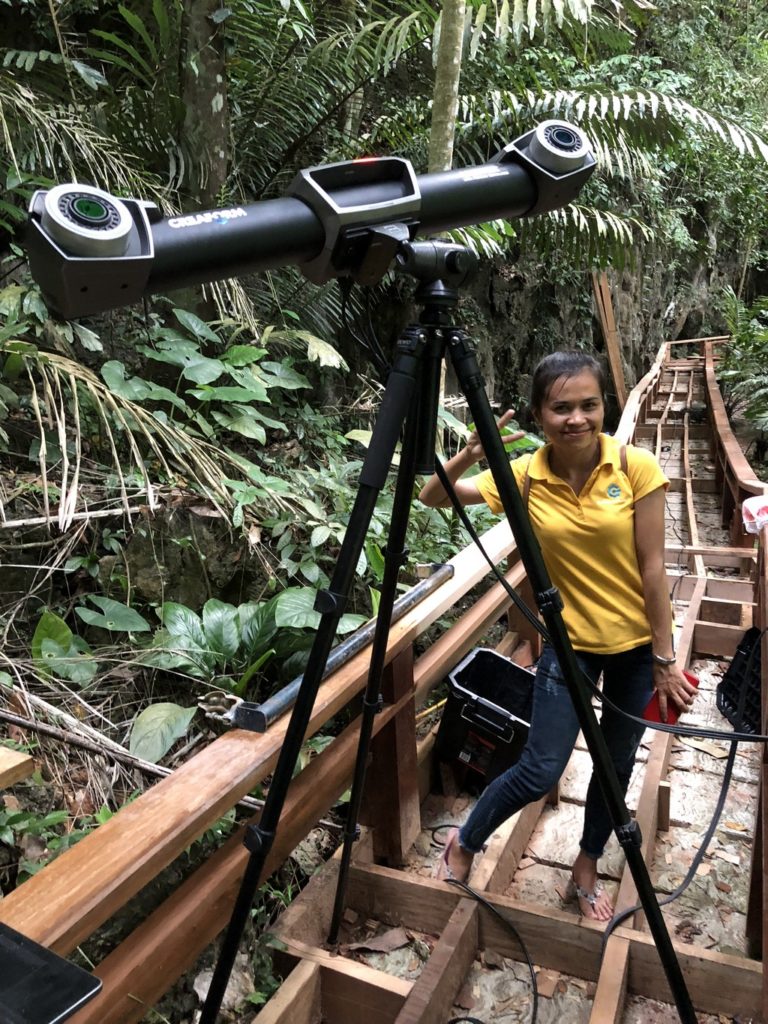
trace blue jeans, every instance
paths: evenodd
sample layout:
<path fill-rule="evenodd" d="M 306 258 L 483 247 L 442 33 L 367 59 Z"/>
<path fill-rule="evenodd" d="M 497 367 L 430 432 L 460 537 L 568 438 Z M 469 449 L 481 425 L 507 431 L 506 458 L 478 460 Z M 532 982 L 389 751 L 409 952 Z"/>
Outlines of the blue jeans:
<path fill-rule="evenodd" d="M 459 844 L 467 851 L 476 853 L 499 825 L 526 805 L 548 794 L 558 781 L 569 759 L 579 733 L 579 725 L 569 692 L 552 648 L 546 645 L 537 667 L 533 690 L 532 714 L 528 739 L 519 760 L 485 789 L 459 833 Z M 651 645 L 646 644 L 622 653 L 609 655 L 575 652 L 579 665 L 594 682 L 603 672 L 603 693 L 617 706 L 640 718 L 653 692 Z M 600 724 L 622 791 L 626 793 L 634 764 L 635 754 L 645 729 L 603 705 Z M 583 834 L 579 845 L 583 852 L 597 860 L 601 855 L 614 827 L 594 771 L 587 791 Z"/>

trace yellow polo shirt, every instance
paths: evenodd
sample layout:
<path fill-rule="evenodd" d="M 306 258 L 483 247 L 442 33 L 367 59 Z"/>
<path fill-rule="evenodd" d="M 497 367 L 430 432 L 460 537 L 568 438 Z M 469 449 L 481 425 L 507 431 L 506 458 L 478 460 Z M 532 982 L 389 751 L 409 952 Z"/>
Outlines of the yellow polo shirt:
<path fill-rule="evenodd" d="M 634 503 L 668 482 L 652 452 L 629 445 L 626 449 L 627 475 L 621 471 L 620 444 L 615 438 L 600 434 L 600 460 L 578 497 L 570 486 L 552 472 L 549 466 L 549 445 L 510 463 L 517 483 L 522 491 L 527 468 L 530 481 L 527 510 L 548 571 L 564 602 L 563 619 L 574 649 L 596 653 L 619 653 L 652 640 L 646 612 L 634 538 Z M 496 514 L 503 511 L 491 472 L 487 470 L 474 478 L 483 499 Z"/>

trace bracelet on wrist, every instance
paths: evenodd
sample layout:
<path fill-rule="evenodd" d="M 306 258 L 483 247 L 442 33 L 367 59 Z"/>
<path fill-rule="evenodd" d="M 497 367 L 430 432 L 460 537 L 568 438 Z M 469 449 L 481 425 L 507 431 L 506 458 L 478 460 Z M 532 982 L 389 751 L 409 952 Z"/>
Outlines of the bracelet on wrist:
<path fill-rule="evenodd" d="M 658 664 L 665 665 L 667 666 L 676 664 L 676 658 L 673 654 L 671 657 L 666 657 L 658 654 L 652 651 L 652 659 Z"/>

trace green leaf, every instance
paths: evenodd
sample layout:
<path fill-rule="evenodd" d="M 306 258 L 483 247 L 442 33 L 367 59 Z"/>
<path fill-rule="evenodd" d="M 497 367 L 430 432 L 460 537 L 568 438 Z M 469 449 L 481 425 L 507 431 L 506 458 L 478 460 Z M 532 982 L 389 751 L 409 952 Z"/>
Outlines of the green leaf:
<path fill-rule="evenodd" d="M 337 628 L 337 635 L 345 635 L 353 632 L 368 621 L 365 616 L 351 613 L 342 615 Z"/>
<path fill-rule="evenodd" d="M 275 622 L 278 628 L 303 628 L 307 627 L 316 628 L 320 620 L 320 613 L 314 610 L 314 603 L 316 596 L 316 592 L 309 588 L 288 588 L 277 596 L 275 608 Z"/>
<path fill-rule="evenodd" d="M 263 426 L 256 421 L 254 417 L 246 413 L 234 416 L 213 409 L 211 415 L 214 420 L 227 429 L 257 441 L 263 445 L 266 441 L 266 432 Z"/>
<path fill-rule="evenodd" d="M 226 386 L 214 387 L 208 386 L 200 389 L 192 389 L 188 392 L 202 401 L 218 400 L 225 402 L 239 402 L 262 401 L 267 400 L 267 393 L 265 388 L 258 391 L 236 386 Z"/>
<path fill-rule="evenodd" d="M 49 611 L 45 611 L 39 620 L 32 639 L 31 651 L 34 663 L 40 673 L 46 676 L 56 676 L 84 686 L 93 679 L 99 668 L 86 643 L 75 636 L 62 618 Z"/>
<path fill-rule="evenodd" d="M 175 703 L 163 702 L 148 707 L 136 717 L 131 734 L 129 748 L 133 755 L 147 761 L 157 763 L 168 752 L 176 741 L 185 735 L 196 712 L 196 707 L 185 708 Z"/>
<path fill-rule="evenodd" d="M 43 660 L 42 644 L 46 640 L 53 640 L 60 651 L 66 652 L 71 649 L 73 638 L 73 633 L 64 621 L 54 613 L 46 610 L 39 620 L 32 639 L 31 648 L 32 657 L 35 662 L 42 664 Z"/>
<path fill-rule="evenodd" d="M 99 88 L 109 85 L 107 80 L 99 70 L 79 60 L 71 59 L 70 65 L 85 83 L 90 88 L 95 91 Z"/>
<path fill-rule="evenodd" d="M 267 381 L 268 385 L 280 387 L 284 389 L 291 390 L 310 387 L 310 382 L 305 376 L 294 369 L 288 360 L 284 360 L 280 363 L 271 361 L 261 362 L 260 367 L 271 374 L 273 379 Z"/>
<path fill-rule="evenodd" d="M 151 389 L 149 384 L 137 376 L 127 379 L 125 375 L 125 367 L 121 362 L 112 360 L 105 363 L 101 368 L 101 375 L 111 392 L 123 398 L 133 401 L 141 401 L 149 395 Z"/>
<path fill-rule="evenodd" d="M 156 349 L 141 347 L 141 351 L 154 360 L 182 367 L 182 376 L 198 384 L 209 384 L 220 377 L 225 369 L 224 363 L 218 359 L 210 359 L 200 354 L 198 346 L 193 342 L 171 336 L 166 332 Z"/>
<path fill-rule="evenodd" d="M 191 334 L 200 339 L 206 340 L 218 345 L 221 344 L 221 340 L 209 326 L 205 321 L 189 311 L 177 308 L 173 310 L 174 315 L 181 325 Z"/>
<path fill-rule="evenodd" d="M 215 599 L 210 599 L 204 604 L 202 621 L 206 639 L 209 648 L 221 654 L 226 660 L 230 660 L 237 653 L 241 640 L 236 607 Z"/>
<path fill-rule="evenodd" d="M 267 354 L 267 350 L 248 345 L 236 345 L 228 348 L 222 357 L 223 361 L 235 367 L 241 367 L 257 361 Z"/>
<path fill-rule="evenodd" d="M 250 602 L 240 605 L 238 609 L 238 615 L 243 645 L 248 657 L 254 657 L 270 646 L 271 642 L 276 632 L 276 626 L 274 614 L 274 600 L 265 602 Z"/>
<path fill-rule="evenodd" d="M 90 609 L 79 607 L 75 609 L 78 616 L 86 622 L 114 632 L 134 632 L 149 631 L 152 627 L 140 614 L 130 607 L 107 597 L 92 595 L 88 598 L 101 609 L 101 613 L 94 612 Z"/>
<path fill-rule="evenodd" d="M 309 588 L 289 588 L 278 595 L 276 601 L 275 616 L 276 626 L 283 628 L 309 628 L 316 629 L 320 621 L 320 613 L 314 610 L 314 603 L 317 592 Z M 337 634 L 345 634 L 355 630 L 367 620 L 364 616 L 353 614 L 346 614 L 341 617 L 337 630 Z"/>
<path fill-rule="evenodd" d="M 72 326 L 74 331 L 84 348 L 89 351 L 102 352 L 103 348 L 102 342 L 97 334 L 77 322 L 73 322 Z"/>
<path fill-rule="evenodd" d="M 161 618 L 164 626 L 171 638 L 183 641 L 189 650 L 205 651 L 207 649 L 205 636 L 201 620 L 197 614 L 186 606 L 173 602 L 165 602 L 161 608 Z"/>
<path fill-rule="evenodd" d="M 330 527 L 323 525 L 322 526 L 318 526 L 313 529 L 310 540 L 310 545 L 314 548 L 322 546 L 325 542 L 330 537 L 332 532 Z"/>

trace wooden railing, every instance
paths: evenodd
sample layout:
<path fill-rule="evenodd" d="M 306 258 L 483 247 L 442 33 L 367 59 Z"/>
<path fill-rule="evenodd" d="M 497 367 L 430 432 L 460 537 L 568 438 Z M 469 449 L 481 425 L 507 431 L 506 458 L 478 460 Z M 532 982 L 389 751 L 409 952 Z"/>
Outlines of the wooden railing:
<path fill-rule="evenodd" d="M 273 769 L 288 725 L 283 717 L 262 736 L 237 729 L 222 736 L 0 902 L 0 920 L 59 953 L 68 954 L 131 899 L 233 805 L 266 778 Z M 384 710 L 375 718 L 371 778 L 384 784 L 370 786 L 364 816 L 387 824 L 377 830 L 375 856 L 394 864 L 401 860 L 420 829 L 418 806 L 427 786 L 424 766 L 431 740 L 416 741 L 414 710 L 449 670 L 485 636 L 492 625 L 507 616 L 504 650 L 529 663 L 539 638 L 515 609 L 500 583 L 493 584 L 427 651 L 414 661 L 414 645 L 431 626 L 488 575 L 488 565 L 473 545 L 453 557 L 454 576 L 392 626 L 387 647 Z M 139 1020 L 226 926 L 247 858 L 240 830 L 95 969 L 104 982 L 104 992 L 72 1019 L 74 1024 L 125 1024 Z M 292 784 L 263 876 L 271 874 L 350 784 L 359 729 L 359 717 L 300 773 Z M 320 685 L 307 734 L 312 736 L 344 708 L 353 707 L 366 682 L 371 648 L 363 649 Z M 635 426 L 646 422 L 646 411 L 657 394 L 669 347 L 663 346 L 652 368 L 629 396 L 616 434 L 628 441 Z M 525 574 L 507 523 L 503 521 L 484 535 L 483 544 L 496 565 L 507 559 L 506 579 L 530 600 Z M 735 470 L 736 454 L 728 445 L 723 478 L 748 488 L 748 476 Z M 763 559 L 762 619 L 768 606 Z M 386 792 L 386 807 L 375 795 Z"/>
<path fill-rule="evenodd" d="M 744 456 L 739 443 L 732 432 L 715 374 L 715 341 L 708 341 L 704 347 L 708 415 L 710 419 L 714 449 L 713 454 L 716 470 L 716 479 L 720 489 L 722 526 L 729 531 L 732 546 L 754 546 L 754 537 L 746 533 L 743 527 L 741 515 L 741 505 L 745 499 L 754 495 L 766 493 L 766 486 L 754 476 L 754 472 Z"/>

